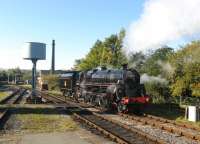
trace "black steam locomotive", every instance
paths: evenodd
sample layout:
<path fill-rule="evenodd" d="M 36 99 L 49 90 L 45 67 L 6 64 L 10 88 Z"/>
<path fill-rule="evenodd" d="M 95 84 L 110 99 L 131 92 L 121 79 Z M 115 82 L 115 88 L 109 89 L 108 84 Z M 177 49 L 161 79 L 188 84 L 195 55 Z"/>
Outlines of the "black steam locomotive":
<path fill-rule="evenodd" d="M 79 72 L 73 71 L 61 76 L 60 79 L 61 85 L 61 89 L 64 95 L 71 96 L 77 99 L 82 97 L 86 103 L 87 102 L 106 108 L 110 109 L 110 108 L 118 110 L 120 112 L 124 112 L 132 110 L 137 111 L 141 109 L 149 100 L 149 96 L 146 95 L 144 84 L 140 84 L 140 75 L 136 70 L 132 69 L 128 69 L 125 67 L 122 69 L 108 69 L 104 68 L 94 69 L 89 71 L 83 72 Z"/>

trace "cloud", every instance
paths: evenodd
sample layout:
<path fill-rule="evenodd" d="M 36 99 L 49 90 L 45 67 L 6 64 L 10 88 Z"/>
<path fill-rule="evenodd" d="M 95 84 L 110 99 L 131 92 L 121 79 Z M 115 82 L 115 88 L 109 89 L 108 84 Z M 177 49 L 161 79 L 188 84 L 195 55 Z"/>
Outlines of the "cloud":
<path fill-rule="evenodd" d="M 183 38 L 187 38 L 192 39 L 192 37 L 197 36 L 200 32 L 200 0 L 147 0 L 144 5 L 143 11 L 139 19 L 131 24 L 128 30 L 126 39 L 128 51 L 136 51 L 134 52 L 142 51 L 146 51 L 149 49 L 155 49 L 161 46 L 180 39 Z"/>

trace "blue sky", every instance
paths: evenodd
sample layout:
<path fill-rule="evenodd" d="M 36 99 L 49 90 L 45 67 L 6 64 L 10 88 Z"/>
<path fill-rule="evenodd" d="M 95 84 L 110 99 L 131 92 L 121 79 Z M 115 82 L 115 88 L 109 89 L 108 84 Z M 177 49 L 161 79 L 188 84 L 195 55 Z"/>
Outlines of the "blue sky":
<path fill-rule="evenodd" d="M 121 28 L 126 28 L 135 20 L 140 16 L 144 1 L 142 0 L 69 0 L 1 0 L 0 9 L 0 66 L 2 68 L 9 68 L 18 67 L 28 69 L 32 67 L 31 62 L 23 60 L 21 54 L 21 48 L 24 42 L 33 41 L 43 42 L 47 44 L 47 60 L 38 62 L 38 69 L 49 69 L 51 60 L 51 40 L 56 39 L 56 69 L 68 69 L 72 67 L 75 59 L 78 59 L 84 57 L 97 39 L 103 39 L 111 34 L 119 32 Z"/>

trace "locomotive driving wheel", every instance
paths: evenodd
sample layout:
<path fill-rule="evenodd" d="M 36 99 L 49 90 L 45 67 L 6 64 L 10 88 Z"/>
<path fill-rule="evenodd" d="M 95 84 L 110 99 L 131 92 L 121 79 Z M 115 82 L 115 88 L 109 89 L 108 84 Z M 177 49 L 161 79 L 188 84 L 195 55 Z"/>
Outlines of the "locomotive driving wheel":
<path fill-rule="evenodd" d="M 108 108 L 109 106 L 108 107 L 109 103 L 107 98 L 102 98 L 101 101 L 101 106 L 104 108 Z"/>
<path fill-rule="evenodd" d="M 85 103 L 88 103 L 90 101 L 88 97 L 86 96 L 83 97 Z"/>
<path fill-rule="evenodd" d="M 98 106 L 102 107 L 103 105 L 103 98 L 98 98 Z"/>

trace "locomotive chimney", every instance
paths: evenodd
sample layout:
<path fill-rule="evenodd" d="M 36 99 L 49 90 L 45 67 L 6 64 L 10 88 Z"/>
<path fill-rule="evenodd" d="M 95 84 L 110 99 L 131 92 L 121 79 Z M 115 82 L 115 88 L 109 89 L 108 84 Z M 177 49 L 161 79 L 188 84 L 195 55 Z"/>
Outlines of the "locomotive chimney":
<path fill-rule="evenodd" d="M 52 59 L 51 70 L 51 74 L 54 74 L 55 70 L 55 40 L 52 40 Z"/>

